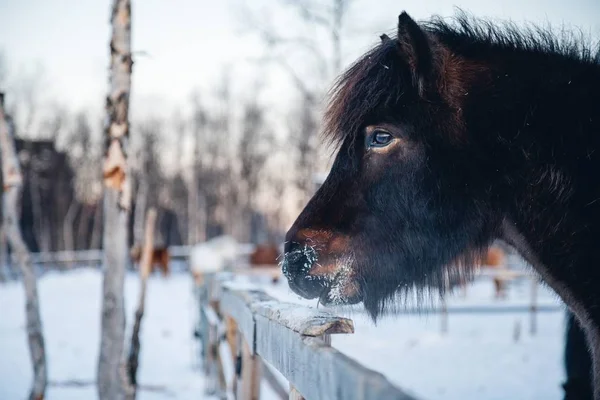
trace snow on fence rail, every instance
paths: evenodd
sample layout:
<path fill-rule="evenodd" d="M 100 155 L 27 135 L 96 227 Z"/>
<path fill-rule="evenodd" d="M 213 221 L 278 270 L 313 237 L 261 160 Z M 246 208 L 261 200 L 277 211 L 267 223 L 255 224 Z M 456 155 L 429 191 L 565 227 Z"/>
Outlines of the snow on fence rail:
<path fill-rule="evenodd" d="M 212 275 L 206 277 L 203 285 L 199 288 L 201 335 L 205 371 L 209 382 L 209 390 L 224 398 L 247 399 L 259 399 L 261 374 L 281 398 L 300 399 L 335 399 L 356 400 L 377 399 L 414 400 L 414 398 L 392 384 L 382 375 L 363 366 L 331 347 L 331 334 L 350 334 L 354 332 L 353 320 L 336 316 L 328 312 L 279 301 L 258 290 L 241 288 L 227 282 L 226 275 Z M 282 374 L 289 383 L 289 390 L 285 389 L 272 373 L 263 360 Z"/>

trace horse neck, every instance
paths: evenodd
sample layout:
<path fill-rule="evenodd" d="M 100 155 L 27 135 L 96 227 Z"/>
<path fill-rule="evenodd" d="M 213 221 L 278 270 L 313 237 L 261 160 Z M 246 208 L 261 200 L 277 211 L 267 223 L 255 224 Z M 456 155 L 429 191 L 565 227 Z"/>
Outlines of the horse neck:
<path fill-rule="evenodd" d="M 589 267 L 600 265 L 600 254 L 597 250 L 597 239 L 600 234 L 600 177 L 597 173 L 600 167 L 600 66 L 557 56 L 534 55 L 529 58 L 514 54 L 489 61 L 495 67 L 490 84 L 475 91 L 467 113 L 470 128 L 479 148 L 490 158 L 488 171 L 497 171 L 490 186 L 494 186 L 498 204 L 528 247 L 527 252 L 537 261 L 532 263 L 547 279 L 560 294 L 562 287 L 578 287 L 578 296 L 574 303 L 581 302 L 589 310 L 599 310 L 593 317 L 600 328 L 600 293 L 596 290 L 600 278 L 600 269 Z M 574 280 L 574 276 L 587 276 L 589 284 Z"/>
<path fill-rule="evenodd" d="M 486 76 L 469 88 L 465 101 L 464 114 L 466 124 L 471 132 L 471 137 L 486 154 L 498 153 L 497 162 L 502 164 L 492 166 L 502 171 L 505 167 L 503 157 L 528 169 L 544 164 L 558 166 L 577 163 L 600 168 L 600 64 L 587 63 L 556 55 L 510 53 L 504 56 L 496 54 L 484 60 L 475 60 L 476 63 L 491 66 L 481 74 Z"/>

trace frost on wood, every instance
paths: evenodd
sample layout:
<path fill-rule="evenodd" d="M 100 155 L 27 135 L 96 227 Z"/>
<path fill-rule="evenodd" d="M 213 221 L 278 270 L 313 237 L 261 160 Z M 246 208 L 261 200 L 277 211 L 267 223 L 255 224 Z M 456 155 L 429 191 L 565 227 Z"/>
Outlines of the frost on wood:
<path fill-rule="evenodd" d="M 254 303 L 264 301 L 270 301 L 274 299 L 261 291 L 255 290 L 235 290 L 228 287 L 231 283 L 228 282 L 223 285 L 219 306 L 222 313 L 231 317 L 236 321 L 238 328 L 247 342 L 250 343 L 255 343 L 254 316 L 250 307 Z M 250 350 L 254 352 L 253 345 Z"/>
<path fill-rule="evenodd" d="M 368 369 L 326 344 L 320 339 L 312 337 L 301 336 L 282 325 L 261 315 L 256 315 L 256 351 L 261 357 L 272 365 L 308 399 L 333 399 L 356 400 L 376 399 L 397 400 L 416 400 L 393 385 L 381 374 Z"/>
<path fill-rule="evenodd" d="M 290 329 L 305 336 L 320 336 L 326 334 L 354 333 L 354 325 L 351 319 L 336 316 L 328 312 L 319 310 L 290 303 L 284 303 L 274 300 L 270 301 L 260 302 L 252 305 L 252 309 L 257 313 Z"/>
<path fill-rule="evenodd" d="M 40 314 L 36 279 L 28 249 L 23 239 L 19 224 L 19 216 L 22 187 L 22 176 L 14 142 L 13 133 L 4 114 L 3 94 L 0 94 L 0 146 L 2 157 L 2 171 L 4 186 L 3 205 L 4 227 L 9 244 L 16 257 L 22 273 L 26 299 L 26 322 L 28 342 L 33 369 L 33 382 L 29 399 L 34 400 L 40 400 L 44 398 L 47 381 L 47 369 L 45 353 L 45 347 Z"/>
<path fill-rule="evenodd" d="M 103 160 L 104 190 L 104 203 L 103 264 L 104 272 L 100 350 L 97 379 L 99 400 L 119 400 L 124 398 L 126 392 L 131 390 L 124 362 L 125 317 L 124 306 L 124 280 L 126 267 L 129 261 L 128 254 L 128 226 L 131 197 L 131 188 L 127 156 L 129 135 L 128 113 L 132 63 L 131 52 L 131 7 L 130 0 L 114 0 L 111 13 L 112 37 L 110 44 L 110 90 L 106 100 L 105 152 Z"/>
<path fill-rule="evenodd" d="M 246 287 L 245 285 L 228 282 L 223 284 L 222 307 L 229 308 L 228 312 L 234 317 L 242 314 L 240 308 L 246 307 L 254 314 L 261 315 L 284 326 L 293 331 L 306 336 L 320 336 L 324 334 L 353 333 L 354 329 L 352 320 L 336 316 L 329 312 L 291 303 L 280 302 L 258 290 L 248 290 L 251 286 Z M 241 291 L 240 288 L 247 288 Z"/>

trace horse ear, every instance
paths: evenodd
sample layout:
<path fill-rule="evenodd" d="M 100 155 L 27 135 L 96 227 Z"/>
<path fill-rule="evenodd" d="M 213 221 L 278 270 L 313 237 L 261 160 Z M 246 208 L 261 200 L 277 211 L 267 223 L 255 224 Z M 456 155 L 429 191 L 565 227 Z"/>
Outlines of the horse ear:
<path fill-rule="evenodd" d="M 426 80 L 432 71 L 433 61 L 431 46 L 426 34 L 410 16 L 406 12 L 402 12 L 399 17 L 397 39 L 398 46 L 402 55 L 408 63 L 411 70 L 413 81 L 418 90 L 420 95 L 423 95 L 424 88 Z"/>

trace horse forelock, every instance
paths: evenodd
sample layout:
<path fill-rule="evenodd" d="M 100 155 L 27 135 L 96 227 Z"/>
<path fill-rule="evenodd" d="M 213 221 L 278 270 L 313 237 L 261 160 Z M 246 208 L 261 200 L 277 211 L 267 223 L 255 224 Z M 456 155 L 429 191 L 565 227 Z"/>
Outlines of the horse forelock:
<path fill-rule="evenodd" d="M 397 54 L 398 50 L 394 40 L 385 40 L 356 61 L 347 71 L 340 76 L 333 86 L 329 94 L 329 99 L 324 117 L 323 134 L 325 138 L 331 145 L 338 146 L 348 138 L 353 139 L 360 134 L 360 130 L 368 119 L 374 117 L 374 113 L 384 107 L 396 102 L 402 94 L 403 89 Z"/>

